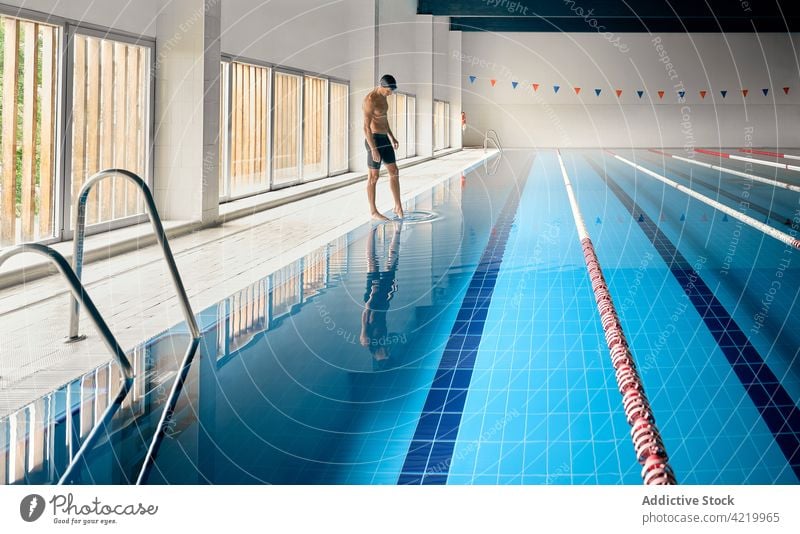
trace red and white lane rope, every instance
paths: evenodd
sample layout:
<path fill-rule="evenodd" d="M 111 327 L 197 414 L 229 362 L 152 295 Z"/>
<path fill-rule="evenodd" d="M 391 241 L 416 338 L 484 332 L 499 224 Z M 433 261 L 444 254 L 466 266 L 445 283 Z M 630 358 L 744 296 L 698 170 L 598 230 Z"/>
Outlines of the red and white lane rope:
<path fill-rule="evenodd" d="M 635 364 L 589 235 L 561 156 L 557 150 L 557 155 L 583 252 L 610 354 L 619 390 L 622 395 L 623 405 L 627 420 L 631 427 L 631 434 L 637 459 L 642 466 L 641 476 L 645 485 L 676 485 L 675 475 L 668 462 L 668 457 L 641 380 Z"/>
<path fill-rule="evenodd" d="M 779 158 L 796 160 L 800 160 L 800 156 L 783 153 L 778 153 L 769 151 L 752 149 L 748 148 L 740 148 L 739 152 L 752 154 L 757 155 L 762 155 L 775 157 Z"/>
<path fill-rule="evenodd" d="M 785 244 L 795 248 L 800 249 L 800 240 L 793 237 L 788 234 L 761 222 L 724 204 L 697 192 L 651 170 L 610 151 L 611 150 L 605 150 L 610 154 L 622 162 L 676 189 L 685 193 L 690 196 L 711 207 L 729 215 L 735 219 L 737 219 L 750 226 Z"/>
<path fill-rule="evenodd" d="M 800 192 L 800 186 L 790 184 L 748 173 L 735 170 L 688 158 L 683 157 L 650 148 L 648 151 L 692 164 L 712 169 L 733 175 L 753 180 L 754 181 L 797 192 Z"/>
<path fill-rule="evenodd" d="M 747 162 L 760 165 L 795 171 L 800 171 L 800 166 L 786 164 L 781 162 L 775 162 L 763 160 L 755 158 L 742 156 L 705 149 L 694 149 L 693 151 L 695 152 L 728 159 Z"/>

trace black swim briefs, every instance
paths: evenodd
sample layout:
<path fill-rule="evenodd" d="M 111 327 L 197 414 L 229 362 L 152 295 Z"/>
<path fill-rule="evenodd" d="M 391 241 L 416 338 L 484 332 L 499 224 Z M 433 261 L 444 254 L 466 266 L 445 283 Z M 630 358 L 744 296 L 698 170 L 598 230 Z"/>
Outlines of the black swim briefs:
<path fill-rule="evenodd" d="M 379 169 L 382 161 L 385 164 L 391 164 L 396 162 L 395 153 L 391 142 L 387 134 L 377 133 L 373 133 L 373 140 L 381 158 L 378 162 L 372 160 L 371 150 L 366 140 L 364 143 L 367 150 L 367 164 L 370 169 Z"/>

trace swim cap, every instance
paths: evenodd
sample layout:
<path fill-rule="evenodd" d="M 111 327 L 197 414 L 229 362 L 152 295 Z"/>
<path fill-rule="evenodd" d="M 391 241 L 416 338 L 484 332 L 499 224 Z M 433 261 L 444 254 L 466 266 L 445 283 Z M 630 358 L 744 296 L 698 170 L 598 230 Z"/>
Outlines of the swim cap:
<path fill-rule="evenodd" d="M 389 88 L 393 91 L 397 91 L 397 83 L 394 77 L 390 74 L 386 74 L 381 77 L 380 82 L 381 87 L 385 87 Z"/>

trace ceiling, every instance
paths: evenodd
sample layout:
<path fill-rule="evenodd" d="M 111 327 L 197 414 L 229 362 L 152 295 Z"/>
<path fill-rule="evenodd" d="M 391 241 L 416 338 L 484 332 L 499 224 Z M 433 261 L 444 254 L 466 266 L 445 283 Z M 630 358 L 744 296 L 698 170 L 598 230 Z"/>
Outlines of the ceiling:
<path fill-rule="evenodd" d="M 418 0 L 417 13 L 451 17 L 451 30 L 467 31 L 520 32 L 652 32 L 777 32 L 800 31 L 800 0 Z"/>

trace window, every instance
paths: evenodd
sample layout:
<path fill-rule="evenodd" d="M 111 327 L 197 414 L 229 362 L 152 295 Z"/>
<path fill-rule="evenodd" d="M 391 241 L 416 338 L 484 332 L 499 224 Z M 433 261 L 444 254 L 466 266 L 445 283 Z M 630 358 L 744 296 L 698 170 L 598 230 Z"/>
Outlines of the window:
<path fill-rule="evenodd" d="M 2 142 L 0 146 L 0 247 L 27 241 L 34 241 L 52 238 L 56 233 L 55 214 L 57 190 L 56 171 L 56 129 L 58 113 L 57 85 L 58 45 L 60 32 L 58 27 L 5 16 L 0 18 L 0 56 L 3 60 L 0 64 L 0 121 L 2 125 Z"/>
<path fill-rule="evenodd" d="M 303 180 L 325 177 L 328 173 L 328 157 L 327 153 L 328 141 L 326 137 L 328 133 L 328 79 L 311 76 L 304 76 L 303 129 Z"/>
<path fill-rule="evenodd" d="M 297 73 L 285 67 L 258 66 L 257 62 L 235 61 L 231 58 L 221 62 L 220 151 L 220 201 L 226 201 L 348 171 L 349 120 L 348 113 L 349 85 L 345 82 L 337 82 L 320 75 Z"/>
<path fill-rule="evenodd" d="M 220 195 L 223 200 L 265 191 L 269 188 L 268 144 L 270 132 L 268 108 L 269 110 L 270 68 L 238 62 L 223 62 L 221 74 L 221 129 L 220 138 L 221 160 L 220 171 Z"/>
<path fill-rule="evenodd" d="M 101 170 L 114 167 L 127 169 L 148 181 L 150 133 L 149 122 L 149 49 L 142 46 L 76 33 L 72 40 L 72 101 L 71 156 L 70 179 L 73 200 L 87 179 Z M 87 204 L 87 225 L 143 214 L 143 200 L 137 188 L 120 177 L 99 182 L 91 192 Z"/>
<path fill-rule="evenodd" d="M 349 88 L 346 84 L 330 82 L 330 117 L 329 130 L 330 134 L 329 174 L 347 171 L 349 167 L 348 156 L 349 136 L 348 127 Z"/>
<path fill-rule="evenodd" d="M 434 151 L 441 150 L 450 147 L 449 134 L 449 102 L 434 100 L 434 115 L 433 119 L 434 125 Z"/>
<path fill-rule="evenodd" d="M 416 156 L 416 99 L 414 96 L 408 95 L 406 104 L 407 110 L 407 137 L 406 146 L 407 144 L 406 153 L 407 157 L 412 157 Z"/>
<path fill-rule="evenodd" d="M 281 72 L 275 72 L 274 128 L 275 134 L 273 150 L 273 185 L 278 186 L 290 184 L 297 182 L 300 176 L 300 162 L 301 128 L 300 123 L 302 76 Z"/>
<path fill-rule="evenodd" d="M 443 119 L 445 132 L 444 137 L 444 147 L 448 149 L 451 145 L 450 136 L 450 106 L 449 102 L 445 102 L 444 111 L 444 115 Z"/>
<path fill-rule="evenodd" d="M 397 94 L 395 101 L 395 110 L 394 114 L 395 118 L 395 124 L 393 131 L 398 141 L 398 147 L 396 157 L 399 160 L 407 157 L 407 144 L 406 135 L 407 129 L 406 122 L 407 118 L 406 113 L 406 106 L 407 96 L 404 94 Z"/>
<path fill-rule="evenodd" d="M 398 160 L 404 159 L 416 155 L 415 138 L 415 96 L 402 93 L 396 92 L 386 98 L 389 106 L 387 119 L 388 118 L 389 126 L 398 141 L 399 146 L 395 153 Z"/>

